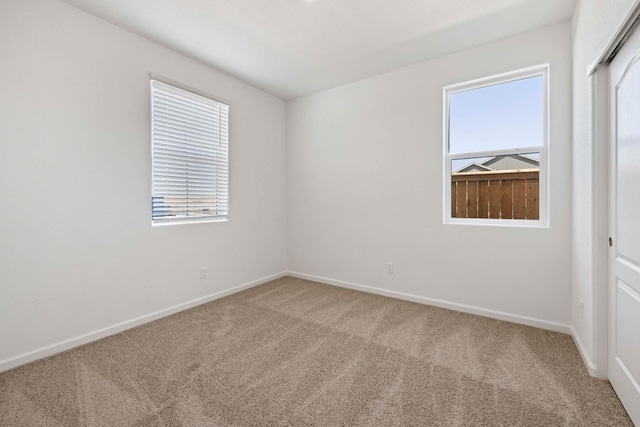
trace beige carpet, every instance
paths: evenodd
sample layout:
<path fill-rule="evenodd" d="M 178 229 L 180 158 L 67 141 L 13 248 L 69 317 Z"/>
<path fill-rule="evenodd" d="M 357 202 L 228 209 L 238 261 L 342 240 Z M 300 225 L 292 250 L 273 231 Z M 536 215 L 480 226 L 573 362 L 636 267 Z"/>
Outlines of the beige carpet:
<path fill-rule="evenodd" d="M 284 278 L 25 366 L 0 374 L 0 426 L 72 426 L 76 425 L 197 426 L 482 426 L 623 426 L 632 425 L 609 383 L 589 377 L 570 336 L 456 312 L 291 278 Z"/>

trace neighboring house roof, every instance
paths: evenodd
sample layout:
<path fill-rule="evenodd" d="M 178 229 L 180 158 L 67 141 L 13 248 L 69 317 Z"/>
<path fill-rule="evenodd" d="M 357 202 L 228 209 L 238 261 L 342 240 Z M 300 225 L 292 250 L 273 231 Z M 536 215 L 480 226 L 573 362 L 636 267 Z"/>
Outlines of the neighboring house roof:
<path fill-rule="evenodd" d="M 491 171 L 492 169 L 481 164 L 477 163 L 473 163 L 468 165 L 457 171 L 455 172 L 472 172 L 481 171 L 479 172 L 486 171 Z"/>
<path fill-rule="evenodd" d="M 522 163 L 524 167 L 539 166 L 539 161 L 530 157 L 518 154 L 509 155 L 497 156 L 490 159 L 483 163 L 483 165 L 491 169 L 498 170 L 505 169 L 502 167 L 497 167 L 502 163 L 506 163 L 515 164 Z M 515 167 L 511 167 L 508 169 L 515 169 Z"/>
<path fill-rule="evenodd" d="M 465 165 L 461 168 L 453 172 L 455 173 L 474 172 L 480 172 L 496 170 L 506 170 L 529 169 L 539 167 L 539 160 L 525 155 L 517 154 L 511 154 L 492 157 L 481 163 L 474 162 L 470 164 Z"/>

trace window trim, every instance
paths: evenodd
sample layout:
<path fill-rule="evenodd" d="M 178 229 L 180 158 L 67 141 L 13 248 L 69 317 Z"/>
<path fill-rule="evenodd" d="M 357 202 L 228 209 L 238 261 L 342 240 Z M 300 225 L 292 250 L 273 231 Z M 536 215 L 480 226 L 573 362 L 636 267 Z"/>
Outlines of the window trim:
<path fill-rule="evenodd" d="M 549 123 L 550 113 L 549 92 L 549 63 L 536 66 L 446 86 L 443 89 L 443 187 L 444 199 L 443 224 L 457 224 L 491 226 L 524 227 L 549 227 L 549 193 L 548 189 L 549 173 L 549 148 L 550 144 Z M 543 103 L 545 110 L 543 117 L 543 145 L 530 147 L 449 154 L 449 99 L 452 94 L 494 85 L 515 81 L 536 76 L 543 76 Z M 489 157 L 506 154 L 525 154 L 534 152 L 540 152 L 539 183 L 539 220 L 477 218 L 451 218 L 451 188 L 452 160 L 476 157 Z"/>
<path fill-rule="evenodd" d="M 214 101 L 220 103 L 225 104 L 229 110 L 227 136 L 228 134 L 227 159 L 227 194 L 228 198 L 227 215 L 223 218 L 214 217 L 196 218 L 182 220 L 166 221 L 151 220 L 151 227 L 162 227 L 191 224 L 218 223 L 224 223 L 229 221 L 231 216 L 231 190 L 232 186 L 231 173 L 231 142 L 232 137 L 231 124 L 231 115 L 232 103 L 228 100 L 211 94 L 205 91 L 192 87 L 155 73 L 148 73 L 148 83 L 151 84 L 154 80 Z M 149 168 L 150 172 L 149 193 L 153 197 L 154 184 L 153 179 L 153 122 L 152 118 L 153 110 L 153 94 L 150 89 L 149 96 L 149 106 L 148 111 L 150 112 L 148 125 L 149 129 L 149 140 L 151 143 L 149 147 Z"/>

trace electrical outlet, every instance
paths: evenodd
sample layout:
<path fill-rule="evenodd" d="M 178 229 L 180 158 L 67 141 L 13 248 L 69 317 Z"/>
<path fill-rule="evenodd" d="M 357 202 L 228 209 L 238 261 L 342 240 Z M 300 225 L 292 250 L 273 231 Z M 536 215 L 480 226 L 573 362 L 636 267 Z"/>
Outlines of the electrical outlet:
<path fill-rule="evenodd" d="M 583 301 L 579 301 L 579 305 L 580 309 L 581 318 L 584 318 L 584 303 Z"/>
<path fill-rule="evenodd" d="M 207 276 L 207 271 L 206 267 L 201 267 L 200 270 L 200 279 L 205 279 Z"/>
<path fill-rule="evenodd" d="M 390 274 L 394 274 L 395 270 L 395 266 L 394 263 L 387 263 L 387 273 Z"/>

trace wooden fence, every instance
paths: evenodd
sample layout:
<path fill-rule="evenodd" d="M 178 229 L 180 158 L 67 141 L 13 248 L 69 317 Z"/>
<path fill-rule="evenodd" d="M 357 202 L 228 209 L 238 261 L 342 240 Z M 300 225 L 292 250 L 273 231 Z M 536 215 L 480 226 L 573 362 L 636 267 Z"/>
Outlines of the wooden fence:
<path fill-rule="evenodd" d="M 452 218 L 484 218 L 507 219 L 539 219 L 539 169 L 534 169 L 518 170 L 456 173 L 452 174 L 451 203 Z"/>

